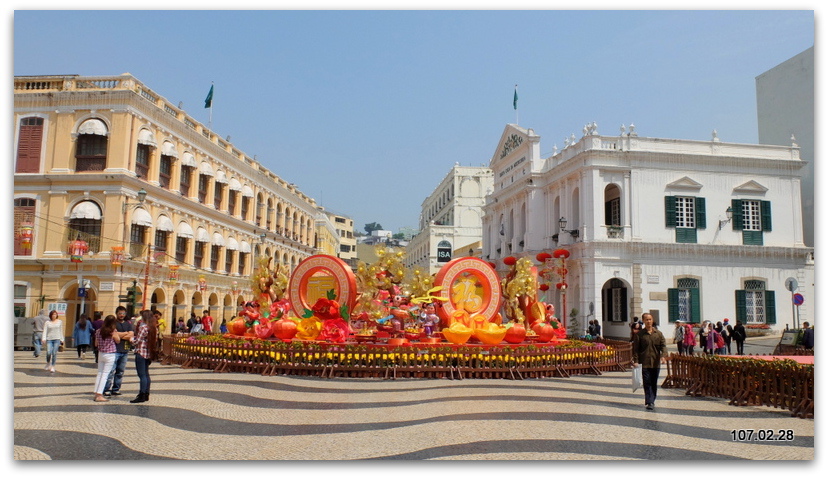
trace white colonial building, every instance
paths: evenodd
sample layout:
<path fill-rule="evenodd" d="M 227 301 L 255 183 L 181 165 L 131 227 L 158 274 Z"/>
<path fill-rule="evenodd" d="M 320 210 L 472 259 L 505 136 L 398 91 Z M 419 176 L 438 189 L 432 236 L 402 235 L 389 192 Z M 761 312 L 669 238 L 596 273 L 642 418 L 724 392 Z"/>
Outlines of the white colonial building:
<path fill-rule="evenodd" d="M 766 323 L 777 328 L 795 324 L 791 301 L 794 291 L 807 298 L 799 310 L 801 321 L 814 319 L 814 272 L 813 249 L 803 245 L 803 220 L 800 204 L 800 176 L 804 165 L 797 145 L 777 146 L 722 143 L 714 132 L 710 142 L 639 137 L 633 125 L 614 136 L 600 136 L 594 123 L 585 127 L 583 137 L 567 139 L 564 149 L 546 158 L 540 156 L 540 137 L 533 130 L 511 125 L 506 126 L 490 164 L 494 177 L 494 191 L 486 200 L 484 220 L 483 258 L 496 263 L 499 270 L 505 273 L 504 256 L 531 256 L 561 248 L 569 250 L 566 297 L 568 310 L 577 309 L 578 322 L 583 329 L 589 319 L 601 320 L 605 336 L 628 337 L 628 320 L 649 311 L 662 324 L 680 319 L 693 322 L 739 318 L 746 324 Z M 540 298 L 554 304 L 562 317 L 563 293 L 553 287 Z M 795 278 L 799 288 L 792 292 L 785 287 L 787 278 Z"/>
<path fill-rule="evenodd" d="M 420 231 L 408 244 L 405 265 L 409 267 L 421 267 L 431 273 L 436 273 L 443 264 L 459 254 L 466 256 L 479 255 L 482 236 L 482 209 L 485 202 L 485 196 L 493 189 L 493 178 L 491 169 L 487 167 L 460 166 L 456 164 L 435 189 L 423 202 L 420 217 Z"/>

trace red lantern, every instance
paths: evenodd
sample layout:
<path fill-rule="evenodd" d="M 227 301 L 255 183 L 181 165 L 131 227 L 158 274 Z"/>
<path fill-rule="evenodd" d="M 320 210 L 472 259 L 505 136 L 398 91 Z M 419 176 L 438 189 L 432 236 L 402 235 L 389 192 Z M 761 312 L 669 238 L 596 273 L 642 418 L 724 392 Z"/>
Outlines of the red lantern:
<path fill-rule="evenodd" d="M 78 263 L 83 262 L 83 256 L 88 250 L 88 246 L 87 242 L 80 239 L 75 239 L 77 240 L 69 242 L 68 253 L 69 253 L 71 262 Z"/>
<path fill-rule="evenodd" d="M 552 255 L 546 252 L 541 252 L 543 253 L 539 253 L 536 257 L 536 260 L 541 263 L 545 263 L 546 259 L 552 258 Z"/>
<path fill-rule="evenodd" d="M 509 265 L 507 266 L 512 266 L 516 264 L 517 260 L 514 256 L 509 256 L 503 259 L 504 264 Z"/>
<path fill-rule="evenodd" d="M 180 266 L 177 264 L 171 264 L 169 267 L 169 271 L 168 278 L 169 282 L 174 283 L 178 281 L 179 274 L 179 270 Z"/>
<path fill-rule="evenodd" d="M 29 221 L 24 221 L 21 225 L 19 229 L 20 245 L 22 249 L 32 249 L 33 233 L 33 224 Z"/>
<path fill-rule="evenodd" d="M 555 258 L 567 258 L 570 256 L 570 252 L 568 250 L 564 249 L 557 249 L 553 252 L 552 256 Z"/>
<path fill-rule="evenodd" d="M 198 283 L 198 290 L 203 291 L 201 292 L 206 291 L 207 287 L 207 282 L 206 278 L 202 275 L 203 276 L 199 276 Z"/>
<path fill-rule="evenodd" d="M 539 287 L 539 288 L 541 291 L 545 291 L 549 290 L 549 285 L 547 284 L 541 284 Z"/>
<path fill-rule="evenodd" d="M 557 289 L 563 290 L 565 291 L 567 287 L 567 283 L 563 282 L 560 282 L 556 284 Z"/>
<path fill-rule="evenodd" d="M 124 247 L 120 246 L 115 246 L 111 248 L 110 259 L 111 265 L 116 266 L 121 266 L 124 258 Z"/>

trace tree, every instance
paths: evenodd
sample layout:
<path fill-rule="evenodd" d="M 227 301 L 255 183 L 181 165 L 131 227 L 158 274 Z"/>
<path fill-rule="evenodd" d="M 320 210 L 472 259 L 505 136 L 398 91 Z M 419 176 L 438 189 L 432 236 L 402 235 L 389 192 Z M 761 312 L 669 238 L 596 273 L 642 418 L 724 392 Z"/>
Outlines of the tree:
<path fill-rule="evenodd" d="M 364 229 L 369 235 L 374 231 L 377 230 L 381 230 L 383 229 L 382 225 L 376 222 L 372 222 L 372 223 L 365 224 Z"/>
<path fill-rule="evenodd" d="M 405 240 L 405 234 L 401 232 L 399 232 L 394 234 L 393 234 L 392 238 L 398 240 Z"/>

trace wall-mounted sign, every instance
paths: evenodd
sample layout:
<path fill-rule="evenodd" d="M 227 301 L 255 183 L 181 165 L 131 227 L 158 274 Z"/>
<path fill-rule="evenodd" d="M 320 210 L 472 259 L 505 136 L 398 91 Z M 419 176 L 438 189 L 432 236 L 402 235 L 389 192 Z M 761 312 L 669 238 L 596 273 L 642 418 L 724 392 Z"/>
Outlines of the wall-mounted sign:
<path fill-rule="evenodd" d="M 452 247 L 450 241 L 443 240 L 438 243 L 437 248 L 437 262 L 442 263 L 451 261 L 452 255 Z"/>

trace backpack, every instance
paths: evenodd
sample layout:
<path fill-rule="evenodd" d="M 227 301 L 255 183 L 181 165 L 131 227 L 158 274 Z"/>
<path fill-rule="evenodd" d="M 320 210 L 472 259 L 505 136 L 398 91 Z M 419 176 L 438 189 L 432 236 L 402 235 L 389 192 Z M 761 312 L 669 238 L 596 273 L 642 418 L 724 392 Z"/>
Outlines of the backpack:
<path fill-rule="evenodd" d="M 685 328 L 682 324 L 682 326 L 678 327 L 676 331 L 675 332 L 675 339 L 676 343 L 680 343 L 683 342 L 685 334 Z"/>
<path fill-rule="evenodd" d="M 721 333 L 716 333 L 714 337 L 715 341 L 716 348 L 721 348 L 726 346 L 725 341 Z"/>

